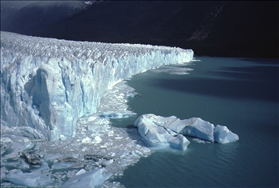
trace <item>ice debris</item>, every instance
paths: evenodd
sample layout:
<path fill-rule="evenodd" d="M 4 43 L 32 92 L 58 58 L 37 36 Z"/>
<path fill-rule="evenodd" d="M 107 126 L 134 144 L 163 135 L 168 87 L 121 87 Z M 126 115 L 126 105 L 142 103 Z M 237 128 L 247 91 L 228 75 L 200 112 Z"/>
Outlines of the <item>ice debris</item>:
<path fill-rule="evenodd" d="M 50 178 L 41 172 L 41 170 L 37 170 L 29 173 L 24 173 L 20 170 L 14 169 L 10 171 L 9 171 L 7 175 L 4 176 L 3 180 L 12 182 L 13 183 L 16 185 L 26 186 L 31 187 L 46 186 L 50 184 L 52 182 Z"/>
<path fill-rule="evenodd" d="M 200 143 L 210 142 L 225 143 L 234 142 L 240 139 L 236 134 L 231 132 L 226 126 L 222 126 L 218 125 L 215 128 L 214 125 L 207 121 L 205 121 L 200 118 L 193 118 L 181 120 L 174 116 L 167 117 L 157 116 L 153 114 L 145 114 L 138 117 L 134 124 L 137 128 L 138 126 L 138 131 L 141 136 L 143 140 L 148 146 L 156 148 L 167 148 L 169 147 L 180 150 L 186 150 L 187 146 L 190 142 L 183 136 L 189 136 L 193 137 L 198 138 Z"/>

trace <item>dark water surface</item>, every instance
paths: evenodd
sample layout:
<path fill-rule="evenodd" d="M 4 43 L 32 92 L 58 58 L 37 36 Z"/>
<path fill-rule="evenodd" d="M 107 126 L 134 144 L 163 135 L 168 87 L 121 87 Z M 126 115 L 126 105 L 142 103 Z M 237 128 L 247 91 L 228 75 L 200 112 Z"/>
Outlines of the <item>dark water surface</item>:
<path fill-rule="evenodd" d="M 127 83 L 143 96 L 129 101 L 130 108 L 139 115 L 149 113 L 164 116 L 174 115 L 182 119 L 194 117 L 200 117 L 214 124 L 226 125 L 230 130 L 239 135 L 240 139 L 238 142 L 226 144 L 205 144 L 197 143 L 188 138 L 191 143 L 186 152 L 173 152 L 158 151 L 146 158 L 142 158 L 136 165 L 130 167 L 124 172 L 124 176 L 116 180 L 128 187 L 253 187 L 278 187 L 279 176 L 278 171 L 278 152 L 279 148 L 278 129 L 279 114 L 278 101 L 279 78 L 278 73 L 279 68 L 278 60 L 261 59 L 218 58 L 208 57 L 197 57 L 200 61 L 194 61 L 187 65 L 180 65 L 176 67 L 185 67 L 195 69 L 186 75 L 172 75 L 168 73 L 157 73 L 150 71 L 135 76 Z M 119 126 L 131 126 L 135 119 L 113 121 Z"/>

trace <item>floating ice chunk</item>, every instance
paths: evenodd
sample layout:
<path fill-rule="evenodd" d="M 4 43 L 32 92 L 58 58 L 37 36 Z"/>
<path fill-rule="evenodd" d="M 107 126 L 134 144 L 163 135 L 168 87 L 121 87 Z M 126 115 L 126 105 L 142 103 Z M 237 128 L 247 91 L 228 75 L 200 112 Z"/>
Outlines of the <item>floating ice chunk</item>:
<path fill-rule="evenodd" d="M 126 92 L 125 96 L 127 97 L 125 98 L 131 98 L 138 97 L 142 96 L 138 93 L 133 91 L 131 92 Z"/>
<path fill-rule="evenodd" d="M 92 141 L 92 143 L 98 143 L 102 142 L 102 140 L 100 136 L 96 136 Z"/>
<path fill-rule="evenodd" d="M 104 174 L 105 170 L 104 168 L 100 168 L 95 170 L 86 172 L 79 175 L 74 176 L 64 183 L 62 187 L 68 188 L 71 187 L 84 187 L 93 188 L 97 186 L 101 185 L 112 175 L 110 174 Z"/>
<path fill-rule="evenodd" d="M 200 118 L 193 118 L 181 120 L 174 116 L 167 117 L 157 116 L 153 114 L 143 114 L 135 121 L 134 125 L 138 127 L 138 131 L 140 134 L 143 140 L 148 146 L 155 147 L 165 147 L 169 146 L 176 149 L 185 150 L 190 142 L 183 136 L 190 136 L 196 138 L 192 140 L 202 143 L 214 142 L 215 141 L 219 143 L 225 143 L 237 141 L 239 139 L 237 135 L 228 130 L 228 128 L 224 126 L 217 125 L 215 129 L 214 125 L 207 121 L 205 121 Z"/>
<path fill-rule="evenodd" d="M 65 139 L 66 141 L 67 137 L 61 134 L 60 136 L 60 140 L 64 141 Z"/>
<path fill-rule="evenodd" d="M 84 169 L 82 169 L 76 173 L 76 176 L 83 174 L 86 172 Z"/>
<path fill-rule="evenodd" d="M 214 142 L 214 125 L 207 121 L 205 121 L 200 118 L 189 118 L 187 124 L 182 132 L 182 134 L 188 136 L 197 137 L 197 138 L 212 142 Z"/>
<path fill-rule="evenodd" d="M 136 113 L 125 111 L 127 112 L 103 112 L 101 116 L 102 117 L 112 119 L 128 118 L 132 116 L 135 116 L 136 114 Z"/>
<path fill-rule="evenodd" d="M 82 142 L 83 143 L 91 143 L 92 142 L 91 138 L 87 137 L 83 139 Z"/>
<path fill-rule="evenodd" d="M 221 143 L 223 144 L 238 141 L 236 140 L 240 140 L 239 139 L 238 135 L 232 132 L 225 126 L 217 125 L 214 130 L 214 136 L 215 142 Z"/>
<path fill-rule="evenodd" d="M 130 154 L 133 156 L 143 156 L 143 155 L 140 151 L 136 150 L 134 152 L 133 150 Z"/>
<path fill-rule="evenodd" d="M 15 169 L 10 171 L 9 172 L 3 179 L 6 181 L 12 182 L 13 184 L 18 185 L 31 187 L 46 186 L 52 183 L 51 179 L 40 171 L 41 170 L 34 171 L 30 173 L 23 173 L 22 171 Z"/>

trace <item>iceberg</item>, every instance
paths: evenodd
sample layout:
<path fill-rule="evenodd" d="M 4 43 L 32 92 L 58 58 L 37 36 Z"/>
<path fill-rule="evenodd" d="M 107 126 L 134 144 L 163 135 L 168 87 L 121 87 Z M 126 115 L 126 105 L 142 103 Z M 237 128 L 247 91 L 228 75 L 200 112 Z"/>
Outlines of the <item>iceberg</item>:
<path fill-rule="evenodd" d="M 37 37 L 26 36 L 7 32 L 1 32 L 1 123 L 11 127 L 30 127 L 29 136 L 44 140 L 64 140 L 75 135 L 77 122 L 80 117 L 92 115 L 97 112 L 102 97 L 105 91 L 111 88 L 117 83 L 134 75 L 163 65 L 176 64 L 182 64 L 193 60 L 193 51 L 174 47 L 157 46 L 136 44 L 116 44 L 92 42 L 79 42 Z"/>
<path fill-rule="evenodd" d="M 145 114 L 138 117 L 134 124 L 138 129 L 138 131 L 141 136 L 143 140 L 149 147 L 160 148 L 166 148 L 170 147 L 176 149 L 184 151 L 190 143 L 184 136 L 189 136 L 194 137 L 194 141 L 201 143 L 210 143 L 215 142 L 224 144 L 237 141 L 239 139 L 238 135 L 232 132 L 225 126 L 217 125 L 216 127 L 209 122 L 196 117 L 188 119 L 181 120 L 175 116 L 165 117 L 159 116 L 152 114 Z"/>

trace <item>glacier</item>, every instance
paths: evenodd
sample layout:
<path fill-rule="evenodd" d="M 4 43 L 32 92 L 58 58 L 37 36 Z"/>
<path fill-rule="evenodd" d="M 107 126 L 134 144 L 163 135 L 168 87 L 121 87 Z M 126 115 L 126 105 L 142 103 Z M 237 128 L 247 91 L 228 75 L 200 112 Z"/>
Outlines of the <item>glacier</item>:
<path fill-rule="evenodd" d="M 164 72 L 181 75 L 188 74 L 192 69 L 176 66 L 178 67 L 165 66 L 172 64 L 183 64 L 193 60 L 194 51 L 173 47 L 156 46 L 136 44 L 115 44 L 91 42 L 78 42 L 27 36 L 5 32 L 1 32 L 1 152 L 1 186 L 12 187 L 16 185 L 34 187 L 40 186 L 67 187 L 123 187 L 119 182 L 107 181 L 122 175 L 125 168 L 136 163 L 140 158 L 148 156 L 155 151 L 145 146 L 150 146 L 164 148 L 168 147 L 184 151 L 190 143 L 185 136 L 197 137 L 199 142 L 208 142 L 227 143 L 236 141 L 240 138 L 225 126 L 218 125 L 216 126 L 199 118 L 193 118 L 182 120 L 174 116 L 166 117 L 157 116 L 153 114 L 145 114 L 138 117 L 133 128 L 120 128 L 111 126 L 110 119 L 127 118 L 138 115 L 129 109 L 127 102 L 133 98 L 142 96 L 126 84 L 126 80 L 139 73 L 152 69 L 156 72 Z M 166 65 L 160 70 L 154 70 L 162 65 Z"/>
<path fill-rule="evenodd" d="M 116 44 L 92 42 L 79 42 L 28 36 L 6 32 L 1 32 L 1 125 L 6 129 L 11 129 L 14 127 L 20 127 L 22 131 L 17 136 L 24 136 L 31 139 L 44 140 L 64 140 L 75 136 L 77 122 L 80 117 L 92 115 L 97 112 L 101 99 L 105 92 L 121 81 L 129 78 L 138 73 L 157 68 L 163 65 L 176 64 L 181 64 L 192 60 L 194 54 L 192 50 L 187 50 L 175 47 L 156 46 L 136 44 Z"/>

